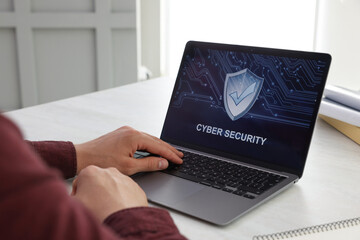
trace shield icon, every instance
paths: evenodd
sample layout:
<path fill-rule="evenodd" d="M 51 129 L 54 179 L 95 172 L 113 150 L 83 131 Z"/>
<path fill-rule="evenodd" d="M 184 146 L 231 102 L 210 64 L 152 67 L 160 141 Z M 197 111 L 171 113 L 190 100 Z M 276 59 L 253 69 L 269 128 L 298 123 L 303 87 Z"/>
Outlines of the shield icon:
<path fill-rule="evenodd" d="M 263 84 L 264 78 L 259 77 L 246 68 L 238 72 L 226 74 L 224 90 L 224 103 L 226 111 L 229 117 L 234 121 L 240 118 L 246 114 L 251 108 L 257 99 Z"/>

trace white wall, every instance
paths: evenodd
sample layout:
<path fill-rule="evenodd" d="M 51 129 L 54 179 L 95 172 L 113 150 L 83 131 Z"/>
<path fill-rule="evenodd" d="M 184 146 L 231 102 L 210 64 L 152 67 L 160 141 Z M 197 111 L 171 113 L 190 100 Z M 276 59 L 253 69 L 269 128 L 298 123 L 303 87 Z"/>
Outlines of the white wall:
<path fill-rule="evenodd" d="M 160 64 L 161 60 L 161 45 L 163 44 L 161 41 L 161 29 L 162 13 L 161 4 L 162 0 L 140 0 L 141 10 L 141 57 L 141 64 L 151 71 L 153 77 L 157 77 L 161 76 Z"/>
<path fill-rule="evenodd" d="M 139 77 L 137 71 L 140 63 L 139 38 L 139 4 L 138 0 L 15 0 L 0 0 L 0 109 L 7 110 L 19 108 L 73 96 L 137 81 Z"/>
<path fill-rule="evenodd" d="M 176 77 L 184 46 L 188 40 L 195 40 L 257 46 L 294 49 L 301 50 L 313 50 L 316 2 L 315 0 L 220 0 L 182 0 L 180 1 L 165 1 L 167 12 L 166 28 L 167 42 L 166 50 L 167 54 L 166 62 L 165 73 L 173 77 Z"/>
<path fill-rule="evenodd" d="M 15 109 L 21 107 L 20 88 L 17 59 L 16 48 L 15 30 L 10 28 L 8 29 L 0 29 L 0 109 L 4 110 L 11 109 Z"/>
<path fill-rule="evenodd" d="M 328 84 L 332 84 L 356 90 L 360 90 L 360 17 L 360 0 L 318 0 L 318 5 L 317 28 L 315 42 L 315 49 L 318 51 L 328 52 L 333 56 L 328 79 Z"/>

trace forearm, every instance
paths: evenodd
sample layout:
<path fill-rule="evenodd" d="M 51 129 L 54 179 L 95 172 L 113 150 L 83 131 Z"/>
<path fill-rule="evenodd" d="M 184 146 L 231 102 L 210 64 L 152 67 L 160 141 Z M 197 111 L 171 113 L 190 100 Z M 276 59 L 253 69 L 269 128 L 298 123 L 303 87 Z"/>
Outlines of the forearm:
<path fill-rule="evenodd" d="M 19 131 L 14 124 L 4 117 L 0 116 L 0 216 L 0 239 L 117 239 L 116 235 L 112 233 L 109 229 L 101 225 L 84 206 L 77 202 L 69 196 L 62 180 L 56 171 L 53 171 L 44 164 L 36 154 L 25 144 Z"/>
<path fill-rule="evenodd" d="M 158 239 L 185 240 L 186 238 L 180 234 L 171 217 L 167 211 L 160 209 L 148 207 L 137 207 L 139 208 L 134 208 L 122 210 L 111 215 L 107 217 L 104 221 L 105 224 L 111 226 L 120 237 L 126 239 L 148 239 L 153 240 Z"/>
<path fill-rule="evenodd" d="M 96 240 L 109 239 L 183 239 L 167 214 L 159 210 L 147 208 L 141 209 L 130 209 L 114 213 L 106 219 L 105 225 L 100 223 L 81 203 L 69 196 L 63 182 L 57 173 L 46 166 L 23 141 L 17 128 L 8 120 L 0 116 L 0 183 L 0 235 L 0 239 L 69 239 L 92 239 Z M 34 148 L 39 149 L 36 143 L 31 143 Z M 41 153 L 45 152 L 40 148 Z M 39 146 L 44 146 L 42 142 Z"/>
<path fill-rule="evenodd" d="M 55 168 L 61 171 L 65 179 L 73 177 L 76 175 L 77 167 L 77 158 L 75 148 L 72 142 L 56 141 L 26 141 L 49 167 Z"/>

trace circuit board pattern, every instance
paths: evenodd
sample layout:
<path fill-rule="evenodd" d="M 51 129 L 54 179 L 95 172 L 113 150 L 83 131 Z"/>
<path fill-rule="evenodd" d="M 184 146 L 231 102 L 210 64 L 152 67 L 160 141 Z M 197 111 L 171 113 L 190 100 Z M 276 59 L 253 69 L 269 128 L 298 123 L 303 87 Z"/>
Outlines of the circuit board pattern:
<path fill-rule="evenodd" d="M 182 108 L 184 101 L 200 102 L 207 103 L 210 108 L 221 110 L 226 114 L 226 112 L 223 101 L 224 98 L 223 93 L 226 74 L 237 72 L 243 69 L 247 68 L 257 75 L 264 78 L 263 86 L 257 100 L 252 108 L 243 118 L 251 118 L 280 123 L 307 128 L 309 129 L 318 94 L 318 89 L 327 63 L 317 60 L 299 59 L 247 53 L 194 48 L 191 53 L 187 53 L 179 71 L 178 82 L 171 102 L 171 107 L 178 108 Z"/>

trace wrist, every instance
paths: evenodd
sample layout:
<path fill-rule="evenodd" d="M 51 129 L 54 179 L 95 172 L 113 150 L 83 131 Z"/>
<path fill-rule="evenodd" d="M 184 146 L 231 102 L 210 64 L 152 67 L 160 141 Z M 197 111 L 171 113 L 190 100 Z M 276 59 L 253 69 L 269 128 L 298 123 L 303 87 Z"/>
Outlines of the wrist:
<path fill-rule="evenodd" d="M 84 149 L 83 144 L 74 144 L 76 155 L 77 168 L 76 170 L 77 174 L 84 168 L 87 166 L 85 159 L 88 159 L 86 152 Z"/>

